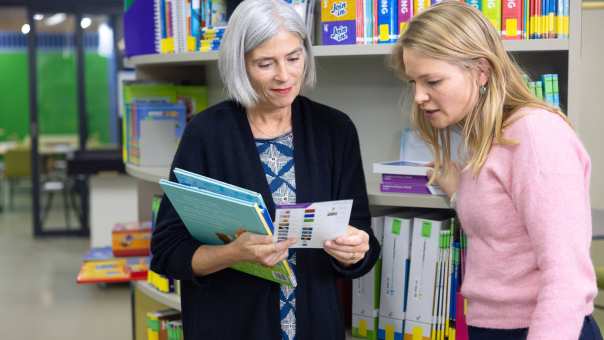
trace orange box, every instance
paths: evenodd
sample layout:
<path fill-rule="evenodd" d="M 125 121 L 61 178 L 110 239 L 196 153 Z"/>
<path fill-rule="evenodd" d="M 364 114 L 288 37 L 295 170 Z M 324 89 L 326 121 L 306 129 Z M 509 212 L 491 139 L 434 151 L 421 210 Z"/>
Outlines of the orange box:
<path fill-rule="evenodd" d="M 151 228 L 151 222 L 130 222 L 128 223 L 119 223 L 115 225 L 112 231 L 112 249 L 113 255 L 117 257 L 126 256 L 147 256 L 150 252 Z"/>

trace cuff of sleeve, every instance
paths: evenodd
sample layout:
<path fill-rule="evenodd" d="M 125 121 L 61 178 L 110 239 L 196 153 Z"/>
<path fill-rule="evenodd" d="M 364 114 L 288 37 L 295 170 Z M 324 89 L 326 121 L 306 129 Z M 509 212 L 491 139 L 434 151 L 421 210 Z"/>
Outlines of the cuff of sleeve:
<path fill-rule="evenodd" d="M 364 267 L 365 268 L 366 264 L 369 260 L 369 252 L 367 252 L 364 258 L 360 261 L 348 267 L 344 266 L 334 258 L 330 256 L 330 260 L 335 271 L 340 275 L 347 278 L 356 278 L 362 276 Z"/>
<path fill-rule="evenodd" d="M 180 263 L 172 263 L 172 268 L 178 268 L 178 272 L 174 276 L 178 278 L 189 279 L 193 279 L 194 275 L 192 267 L 192 259 L 195 252 L 202 243 L 192 239 L 181 243 L 174 251 L 173 255 L 171 257 L 172 261 L 177 261 Z"/>

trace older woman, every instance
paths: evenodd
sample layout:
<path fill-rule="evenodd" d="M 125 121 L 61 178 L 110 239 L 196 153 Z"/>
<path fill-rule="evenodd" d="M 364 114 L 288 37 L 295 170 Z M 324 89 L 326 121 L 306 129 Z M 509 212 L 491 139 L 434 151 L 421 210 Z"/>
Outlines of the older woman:
<path fill-rule="evenodd" d="M 289 250 L 292 241 L 273 243 L 270 237 L 246 233 L 230 244 L 218 246 L 202 244 L 192 238 L 168 200 L 163 200 L 159 211 L 157 227 L 152 239 L 152 270 L 181 281 L 181 296 L 184 330 L 186 339 L 344 339 L 343 317 L 335 284 L 336 277 L 359 277 L 371 269 L 379 253 L 379 246 L 369 227 L 370 219 L 362 164 L 357 133 L 351 120 L 343 113 L 299 95 L 301 87 L 314 84 L 315 72 L 310 41 L 301 18 L 291 7 L 279 0 L 245 0 L 237 7 L 230 20 L 222 45 L 219 63 L 221 76 L 231 99 L 209 108 L 195 117 L 187 127 L 172 165 L 253 190 L 261 193 L 273 216 L 275 204 L 348 199 L 354 199 L 350 225 L 345 235 L 325 243 L 323 249 L 307 249 Z M 291 289 L 227 268 L 238 261 L 255 261 L 269 266 L 287 258 L 292 265 L 298 282 L 297 288 Z"/>

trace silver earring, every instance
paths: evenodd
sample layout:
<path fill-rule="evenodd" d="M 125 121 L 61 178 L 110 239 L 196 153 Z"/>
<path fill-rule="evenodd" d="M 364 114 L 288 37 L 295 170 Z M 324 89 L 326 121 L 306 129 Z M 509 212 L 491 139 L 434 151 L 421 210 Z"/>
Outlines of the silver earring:
<path fill-rule="evenodd" d="M 481 96 L 485 94 L 487 89 L 485 85 L 481 85 L 479 88 L 479 93 Z"/>

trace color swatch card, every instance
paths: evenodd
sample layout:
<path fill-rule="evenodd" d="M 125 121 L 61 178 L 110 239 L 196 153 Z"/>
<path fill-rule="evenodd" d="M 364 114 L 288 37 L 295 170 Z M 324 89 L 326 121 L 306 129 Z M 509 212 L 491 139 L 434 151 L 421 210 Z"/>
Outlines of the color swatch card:
<path fill-rule="evenodd" d="M 296 238 L 298 242 L 290 248 L 323 248 L 324 242 L 345 234 L 349 222 L 352 206 L 352 200 L 342 200 L 340 201 L 332 201 L 283 205 L 277 206 L 274 225 L 276 229 L 273 236 L 276 241 L 280 241 L 289 238 Z"/>

